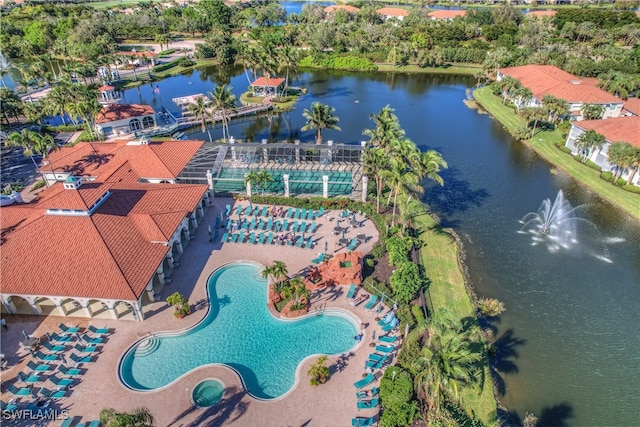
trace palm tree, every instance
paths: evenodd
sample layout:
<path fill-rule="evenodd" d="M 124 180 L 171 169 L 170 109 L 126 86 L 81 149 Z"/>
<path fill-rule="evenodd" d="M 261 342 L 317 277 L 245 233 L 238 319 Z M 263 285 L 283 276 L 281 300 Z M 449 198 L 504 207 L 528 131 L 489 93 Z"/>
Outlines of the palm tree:
<path fill-rule="evenodd" d="M 374 129 L 366 129 L 363 131 L 363 135 L 369 136 L 371 143 L 376 147 L 382 147 L 387 153 L 392 143 L 392 142 L 403 138 L 405 134 L 404 130 L 400 127 L 398 117 L 394 114 L 394 110 L 388 104 L 377 114 L 371 114 L 370 119 L 373 120 L 376 125 Z"/>
<path fill-rule="evenodd" d="M 134 413 L 118 413 L 112 408 L 106 408 L 100 411 L 100 423 L 105 427 L 152 427 L 154 423 L 154 418 L 147 408 L 142 407 L 134 410 Z"/>
<path fill-rule="evenodd" d="M 640 167 L 640 147 L 633 147 L 630 151 L 629 158 L 629 165 L 632 170 L 627 180 L 627 185 L 630 185 L 637 172 Z"/>
<path fill-rule="evenodd" d="M 245 176 L 245 187 L 248 183 L 249 185 L 249 189 L 252 189 L 258 186 L 260 182 L 260 178 L 259 173 L 255 170 L 250 170 Z M 251 203 L 251 196 L 248 194 L 250 205 Z M 251 191 L 251 194 L 253 194 L 253 191 Z"/>
<path fill-rule="evenodd" d="M 581 112 L 585 120 L 592 120 L 601 119 L 604 112 L 604 106 L 597 104 L 588 104 L 584 103 L 581 109 Z"/>
<path fill-rule="evenodd" d="M 400 200 L 399 208 L 400 206 L 399 221 L 402 225 L 402 234 L 404 235 L 406 231 L 407 226 L 412 226 L 414 218 L 425 213 L 427 209 L 427 206 L 418 200 L 414 198 L 403 197 Z"/>
<path fill-rule="evenodd" d="M 292 297 L 294 305 L 300 305 L 302 300 L 305 299 L 308 301 L 311 291 L 307 288 L 302 279 L 301 276 L 297 276 L 290 280 L 289 284 L 292 291 Z"/>
<path fill-rule="evenodd" d="M 418 162 L 418 174 L 421 179 L 427 178 L 442 186 L 444 185 L 444 180 L 438 173 L 443 169 L 447 169 L 448 165 L 440 153 L 434 150 L 428 150 L 428 151 L 421 153 Z"/>
<path fill-rule="evenodd" d="M 311 103 L 311 109 L 305 109 L 303 113 L 303 117 L 306 118 L 306 124 L 300 129 L 303 131 L 314 129 L 316 130 L 316 145 L 322 145 L 322 129 L 342 130 L 337 125 L 339 118 L 334 115 L 335 108 L 329 106 L 318 102 Z"/>
<path fill-rule="evenodd" d="M 414 385 L 418 398 L 425 407 L 425 414 L 428 419 L 439 419 L 446 418 L 446 403 L 461 404 L 463 399 L 460 392 L 463 386 L 477 382 L 481 373 L 477 366 L 482 358 L 480 353 L 473 352 L 470 347 L 469 333 L 464 331 L 461 323 L 455 320 L 449 312 L 440 309 L 433 316 L 426 326 L 427 333 L 425 341 L 419 357 L 413 365 L 417 372 L 414 381 Z"/>
<path fill-rule="evenodd" d="M 625 169 L 630 168 L 630 163 L 631 153 L 633 148 L 628 142 L 619 141 L 610 145 L 608 152 L 608 159 L 611 164 L 616 166 L 616 171 L 614 175 L 613 183 L 615 184 Z"/>
<path fill-rule="evenodd" d="M 393 157 L 390 161 L 390 168 L 384 171 L 383 175 L 387 180 L 392 190 L 390 196 L 393 194 L 394 204 L 392 215 L 392 226 L 395 226 L 395 219 L 397 208 L 397 197 L 401 192 L 411 196 L 421 193 L 425 190 L 419 185 L 419 177 L 414 170 L 410 168 L 402 161 Z"/>
<path fill-rule="evenodd" d="M 214 92 L 209 92 L 208 95 L 211 99 L 212 113 L 213 114 L 219 113 L 222 119 L 223 135 L 223 140 L 227 140 L 230 136 L 229 133 L 228 122 L 229 118 L 228 114 L 233 111 L 237 110 L 236 98 L 231 91 L 231 87 L 225 84 L 216 86 Z M 226 136 L 224 135 L 226 130 Z"/>
<path fill-rule="evenodd" d="M 47 134 L 43 135 L 37 132 L 26 129 L 24 129 L 19 132 L 11 133 L 8 137 L 6 142 L 8 146 L 18 146 L 22 147 L 24 155 L 30 157 L 38 170 L 38 166 L 33 156 L 36 154 L 42 155 L 45 162 L 51 166 L 50 162 L 48 162 L 49 153 L 59 149 L 59 147 L 51 135 Z"/>
<path fill-rule="evenodd" d="M 274 288 L 280 288 L 281 282 L 287 278 L 288 271 L 284 262 L 275 260 L 272 264 L 265 266 L 262 273 L 263 278 L 267 279 L 271 278 L 271 279 L 274 284 Z"/>
<path fill-rule="evenodd" d="M 376 184 L 376 205 L 377 213 L 380 213 L 380 199 L 384 185 L 384 176 L 383 172 L 388 166 L 389 160 L 382 148 L 376 147 L 371 147 L 366 149 L 363 160 L 364 166 L 364 173 L 373 177 Z"/>
<path fill-rule="evenodd" d="M 285 71 L 285 85 L 283 89 L 283 96 L 287 93 L 289 82 L 289 75 L 290 71 L 296 69 L 296 64 L 298 60 L 298 51 L 291 46 L 287 45 L 277 51 L 278 59 L 278 67 L 277 71 L 280 72 L 283 68 Z"/>
<path fill-rule="evenodd" d="M 519 113 L 527 120 L 528 124 L 533 120 L 533 126 L 530 138 L 534 137 L 538 122 L 549 116 L 549 114 L 540 107 L 528 107 L 520 109 Z"/>
<path fill-rule="evenodd" d="M 586 162 L 592 151 L 595 148 L 599 150 L 601 149 L 605 141 L 605 137 L 603 135 L 599 134 L 593 130 L 588 130 L 582 134 L 575 140 L 574 145 L 579 152 L 582 158 L 582 163 Z"/>
<path fill-rule="evenodd" d="M 211 117 L 209 110 L 210 102 L 208 98 L 204 96 L 200 96 L 196 98 L 194 103 L 189 104 L 188 111 L 194 116 L 196 120 L 200 120 L 201 124 L 201 131 L 203 132 L 207 129 L 206 124 L 207 119 Z M 209 136 L 210 142 L 212 142 L 212 138 L 210 132 L 208 132 Z"/>
<path fill-rule="evenodd" d="M 267 170 L 260 170 L 257 174 L 258 181 L 258 185 L 262 190 L 262 194 L 264 194 L 264 192 L 268 186 L 270 184 L 274 182 L 274 179 L 271 173 Z"/>
<path fill-rule="evenodd" d="M 547 120 L 555 125 L 559 119 L 565 117 L 569 111 L 569 107 L 567 102 L 563 100 L 552 95 L 545 95 L 542 100 L 543 106 L 548 114 Z"/>

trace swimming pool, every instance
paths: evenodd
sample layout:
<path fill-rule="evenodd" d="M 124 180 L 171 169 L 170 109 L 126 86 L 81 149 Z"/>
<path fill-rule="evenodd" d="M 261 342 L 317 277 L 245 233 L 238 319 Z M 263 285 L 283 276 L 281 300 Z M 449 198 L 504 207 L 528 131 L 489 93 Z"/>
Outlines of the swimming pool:
<path fill-rule="evenodd" d="M 297 170 L 269 170 L 275 181 L 266 187 L 265 191 L 271 193 L 284 193 L 284 180 L 283 175 L 289 174 L 289 189 L 291 195 L 308 194 L 316 194 L 321 195 L 323 191 L 323 185 L 322 178 L 325 174 L 329 177 L 328 188 L 328 193 L 330 196 L 351 195 L 353 187 L 353 174 L 349 172 Z M 250 172 L 250 169 L 237 168 L 223 168 L 215 179 L 215 192 L 243 192 L 246 190 L 245 175 Z"/>
<path fill-rule="evenodd" d="M 294 386 L 296 370 L 302 360 L 313 354 L 340 354 L 354 347 L 358 324 L 357 320 L 345 313 L 328 311 L 322 316 L 313 315 L 299 320 L 280 320 L 273 317 L 267 309 L 267 283 L 260 275 L 258 266 L 247 263 L 234 263 L 220 268 L 213 273 L 207 284 L 210 301 L 210 309 L 203 321 L 190 330 L 177 333 L 164 333 L 139 341 L 128 350 L 120 361 L 119 376 L 124 385 L 131 389 L 139 391 L 151 391 L 165 386 L 197 367 L 209 364 L 225 364 L 238 372 L 249 394 L 260 399 L 274 399 L 287 393 Z"/>

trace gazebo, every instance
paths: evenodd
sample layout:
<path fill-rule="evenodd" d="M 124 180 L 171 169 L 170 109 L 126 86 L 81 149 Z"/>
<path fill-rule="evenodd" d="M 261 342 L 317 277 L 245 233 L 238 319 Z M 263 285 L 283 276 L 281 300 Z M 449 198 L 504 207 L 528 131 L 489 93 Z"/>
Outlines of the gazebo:
<path fill-rule="evenodd" d="M 115 91 L 115 87 L 110 85 L 104 85 L 100 87 L 99 86 L 98 90 L 100 93 L 100 97 L 99 102 L 102 103 L 110 103 L 114 102 L 118 99 Z"/>
<path fill-rule="evenodd" d="M 285 80 L 284 78 L 279 78 L 264 76 L 262 76 L 250 84 L 249 90 L 253 92 L 255 96 L 265 96 L 274 95 L 283 89 L 283 87 Z"/>

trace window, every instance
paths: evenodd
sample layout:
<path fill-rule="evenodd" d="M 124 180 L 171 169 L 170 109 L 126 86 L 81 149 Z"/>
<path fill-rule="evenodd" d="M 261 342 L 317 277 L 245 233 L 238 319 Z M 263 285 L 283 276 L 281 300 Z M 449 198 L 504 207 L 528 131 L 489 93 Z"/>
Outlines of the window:
<path fill-rule="evenodd" d="M 150 128 L 155 126 L 155 124 L 154 120 L 152 116 L 147 116 L 143 118 L 142 124 L 144 129 Z"/>
<path fill-rule="evenodd" d="M 130 130 L 134 132 L 140 130 L 141 128 L 141 124 L 139 120 L 137 119 L 132 119 L 129 123 Z"/>

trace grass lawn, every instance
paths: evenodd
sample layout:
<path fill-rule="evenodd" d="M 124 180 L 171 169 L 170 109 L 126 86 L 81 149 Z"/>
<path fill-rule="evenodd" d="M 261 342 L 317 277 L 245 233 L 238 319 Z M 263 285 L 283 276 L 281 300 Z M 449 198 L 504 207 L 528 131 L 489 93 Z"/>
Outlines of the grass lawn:
<path fill-rule="evenodd" d="M 379 71 L 390 72 L 415 73 L 440 74 L 474 75 L 477 71 L 482 69 L 480 65 L 476 64 L 455 63 L 442 67 L 428 67 L 422 68 L 415 65 L 410 65 L 398 67 L 395 67 L 390 64 L 376 63 Z"/>
<path fill-rule="evenodd" d="M 537 132 L 533 137 L 524 143 L 534 150 L 541 156 L 554 165 L 585 185 L 595 193 L 604 199 L 617 206 L 636 219 L 640 220 L 640 194 L 635 194 L 617 187 L 605 181 L 599 177 L 599 172 L 584 165 L 577 161 L 570 155 L 559 150 L 554 144 L 564 139 L 558 130 Z M 491 115 L 497 119 L 512 133 L 518 128 L 525 125 L 525 120 L 516 115 L 510 107 L 502 104 L 501 98 L 494 95 L 489 87 L 484 87 L 474 91 L 474 97 Z"/>
<path fill-rule="evenodd" d="M 420 239 L 425 243 L 420 251 L 421 259 L 431 283 L 429 289 L 429 294 L 433 309 L 445 308 L 452 312 L 457 319 L 472 319 L 477 323 L 474 307 L 467 292 L 465 281 L 458 262 L 458 247 L 452 236 L 441 229 L 438 223 L 427 213 L 414 219 L 415 227 L 421 230 Z M 468 388 L 463 390 L 462 394 L 468 406 L 482 422 L 489 426 L 495 424 L 497 404 L 493 392 L 492 384 L 487 359 L 486 350 L 483 346 L 477 350 L 483 353 L 484 363 L 482 388 L 479 392 L 477 388 Z"/>

